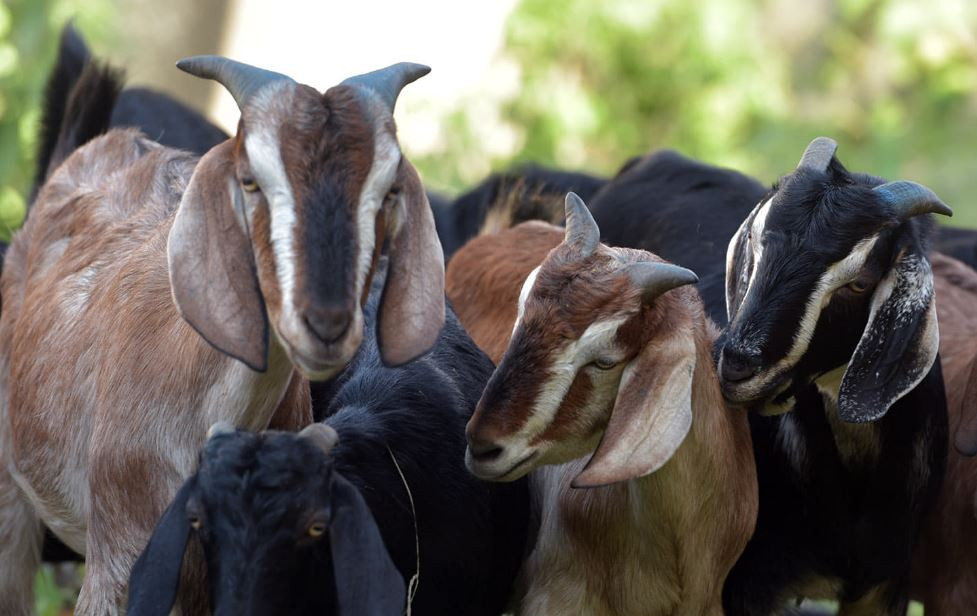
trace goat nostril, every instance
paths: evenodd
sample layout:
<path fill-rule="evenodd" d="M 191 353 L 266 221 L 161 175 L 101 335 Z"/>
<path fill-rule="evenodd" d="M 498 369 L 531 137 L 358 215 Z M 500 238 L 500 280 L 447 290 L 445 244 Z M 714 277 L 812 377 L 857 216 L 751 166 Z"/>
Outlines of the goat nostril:
<path fill-rule="evenodd" d="M 323 342 L 328 343 L 335 342 L 344 335 L 349 328 L 352 319 L 351 312 L 345 307 L 313 307 L 306 310 L 304 316 L 305 322 L 313 333 Z"/>
<path fill-rule="evenodd" d="M 473 440 L 469 442 L 469 450 L 473 459 L 479 462 L 490 462 L 499 458 L 504 451 L 504 448 L 493 443 L 480 443 Z"/>
<path fill-rule="evenodd" d="M 721 358 L 721 376 L 723 380 L 730 382 L 740 382 L 748 379 L 754 376 L 759 370 L 761 361 L 759 356 L 753 355 L 748 355 L 734 351 L 724 349 Z"/>

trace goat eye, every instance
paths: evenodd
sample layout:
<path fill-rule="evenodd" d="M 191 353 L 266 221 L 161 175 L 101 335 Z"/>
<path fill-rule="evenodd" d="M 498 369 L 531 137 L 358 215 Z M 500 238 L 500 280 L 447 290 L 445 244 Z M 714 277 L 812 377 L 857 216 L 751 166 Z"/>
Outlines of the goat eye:
<path fill-rule="evenodd" d="M 246 177 L 241 179 L 240 183 L 244 191 L 249 192 L 255 192 L 260 189 L 257 183 L 253 177 Z"/>
<path fill-rule="evenodd" d="M 313 522 L 308 528 L 307 532 L 308 536 L 315 538 L 322 536 L 325 532 L 326 528 L 326 524 L 323 522 Z"/>
<path fill-rule="evenodd" d="M 191 527 L 195 530 L 199 530 L 202 526 L 202 522 L 199 516 L 191 515 L 189 518 L 189 523 Z"/>
<path fill-rule="evenodd" d="M 392 188 L 386 195 L 384 199 L 383 206 L 389 208 L 393 206 L 399 196 L 400 192 L 399 188 Z"/>
<path fill-rule="evenodd" d="M 615 367 L 619 362 L 612 360 L 604 358 L 600 358 L 592 362 L 592 365 L 601 370 L 609 370 Z"/>
<path fill-rule="evenodd" d="M 862 293 L 869 288 L 869 283 L 863 280 L 856 279 L 847 285 L 846 284 L 846 288 L 852 292 L 858 294 Z"/>

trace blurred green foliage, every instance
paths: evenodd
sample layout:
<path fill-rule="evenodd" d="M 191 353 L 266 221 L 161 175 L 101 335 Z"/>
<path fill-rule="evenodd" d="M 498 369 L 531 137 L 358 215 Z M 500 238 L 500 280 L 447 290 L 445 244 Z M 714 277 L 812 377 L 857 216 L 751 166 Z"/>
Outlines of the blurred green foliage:
<path fill-rule="evenodd" d="M 519 88 L 501 104 L 504 127 L 518 135 L 511 155 L 496 157 L 491 163 L 496 169 L 520 160 L 611 174 L 630 156 L 666 146 L 713 163 L 734 167 L 770 183 L 793 168 L 809 140 L 823 133 L 840 141 L 839 157 L 849 168 L 892 178 L 914 179 L 930 186 L 956 209 L 953 223 L 977 225 L 977 208 L 969 195 L 977 188 L 973 145 L 977 140 L 977 3 L 972 0 L 721 0 L 522 0 L 508 20 L 504 51 L 520 70 Z M 485 166 L 464 164 L 481 156 L 479 118 L 463 106 L 453 114 L 443 149 L 417 161 L 432 183 L 458 187 L 478 181 Z"/>
<path fill-rule="evenodd" d="M 101 42 L 113 39 L 113 3 L 109 0 L 3 0 L 0 4 L 0 239 L 9 239 L 10 231 L 20 225 L 34 170 L 33 163 L 40 118 L 39 106 L 45 82 L 53 60 L 61 27 L 71 18 L 75 19 L 89 42 Z"/>

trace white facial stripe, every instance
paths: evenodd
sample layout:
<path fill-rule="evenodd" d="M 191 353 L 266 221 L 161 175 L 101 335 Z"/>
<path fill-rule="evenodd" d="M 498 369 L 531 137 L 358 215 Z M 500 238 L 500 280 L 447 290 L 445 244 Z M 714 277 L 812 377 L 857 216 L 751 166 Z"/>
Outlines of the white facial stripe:
<path fill-rule="evenodd" d="M 749 280 L 744 297 L 748 295 L 753 285 L 757 272 L 760 267 L 763 254 L 763 249 L 762 236 L 765 229 L 765 224 L 772 202 L 772 197 L 762 205 L 754 218 L 750 232 L 750 238 L 748 241 L 748 248 L 752 250 L 753 262 L 753 267 L 750 273 Z"/>
<path fill-rule="evenodd" d="M 595 354 L 595 350 L 610 349 L 613 345 L 615 336 L 619 328 L 629 317 L 621 316 L 592 323 L 578 339 L 569 343 L 552 362 L 549 366 L 549 377 L 544 382 L 534 403 L 529 418 L 520 433 L 530 438 L 545 431 L 553 421 L 579 370 L 585 366 Z"/>
<path fill-rule="evenodd" d="M 361 293 L 372 262 L 376 239 L 375 221 L 380 207 L 395 178 L 401 157 L 401 152 L 395 140 L 386 128 L 380 126 L 374 136 L 374 158 L 368 175 L 360 193 L 356 216 L 357 224 L 357 249 L 356 270 L 357 297 Z"/>
<path fill-rule="evenodd" d="M 830 301 L 832 294 L 838 287 L 848 283 L 861 269 L 878 240 L 877 234 L 858 242 L 849 255 L 828 267 L 821 276 L 814 290 L 806 303 L 804 313 L 795 335 L 792 345 L 787 355 L 763 373 L 762 377 L 742 389 L 746 391 L 751 390 L 760 391 L 786 371 L 795 365 L 806 351 L 814 334 L 817 322 L 823 309 Z"/>
<path fill-rule="evenodd" d="M 517 310 L 517 317 L 513 325 L 512 334 L 514 334 L 523 317 L 525 310 L 525 305 L 529 295 L 534 285 L 539 272 L 542 266 L 537 266 L 527 277 L 523 285 L 518 299 Z"/>
<path fill-rule="evenodd" d="M 299 327 L 299 318 L 295 309 L 296 259 L 295 239 L 298 222 L 295 199 L 281 157 L 278 127 L 267 122 L 258 122 L 253 128 L 249 126 L 245 134 L 245 146 L 254 176 L 269 205 L 270 223 L 270 239 L 275 259 L 275 269 L 282 295 L 282 317 L 295 327 Z M 269 87 L 258 93 L 258 98 L 252 104 L 259 108 L 281 103 L 277 98 L 282 96 L 281 88 Z M 269 117 L 274 112 L 264 111 L 262 117 Z"/>
<path fill-rule="evenodd" d="M 747 227 L 751 225 L 756 213 L 765 204 L 761 201 L 743 221 L 727 246 L 726 261 L 726 294 L 727 320 L 732 320 L 733 305 L 734 300 L 733 291 L 737 285 L 745 285 L 747 281 L 747 263 L 741 263 L 740 267 L 744 269 L 740 272 L 735 271 L 735 265 L 737 254 L 741 241 L 746 242 Z M 749 250 L 749 244 L 744 244 L 745 248 Z M 738 274 L 740 281 L 734 280 Z"/>

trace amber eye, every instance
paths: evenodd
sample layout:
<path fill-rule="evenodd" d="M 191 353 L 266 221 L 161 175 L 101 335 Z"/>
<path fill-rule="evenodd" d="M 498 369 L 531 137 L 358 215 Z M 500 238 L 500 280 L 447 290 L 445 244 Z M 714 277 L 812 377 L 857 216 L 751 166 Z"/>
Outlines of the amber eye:
<path fill-rule="evenodd" d="M 189 523 L 191 527 L 195 530 L 199 530 L 202 526 L 202 522 L 199 516 L 191 515 L 189 518 Z"/>
<path fill-rule="evenodd" d="M 259 190 L 259 186 L 253 177 L 246 177 L 241 179 L 241 185 L 243 189 L 247 192 L 255 192 Z"/>
<path fill-rule="evenodd" d="M 616 361 L 604 358 L 600 358 L 591 363 L 592 365 L 601 370 L 609 370 L 615 367 L 618 363 Z"/>
<path fill-rule="evenodd" d="M 859 294 L 865 292 L 869 287 L 869 283 L 862 280 L 857 279 L 845 286 L 851 292 Z"/>
<path fill-rule="evenodd" d="M 308 527 L 307 534 L 310 537 L 317 538 L 321 536 L 325 533 L 326 528 L 326 524 L 323 522 L 314 522 Z"/>

